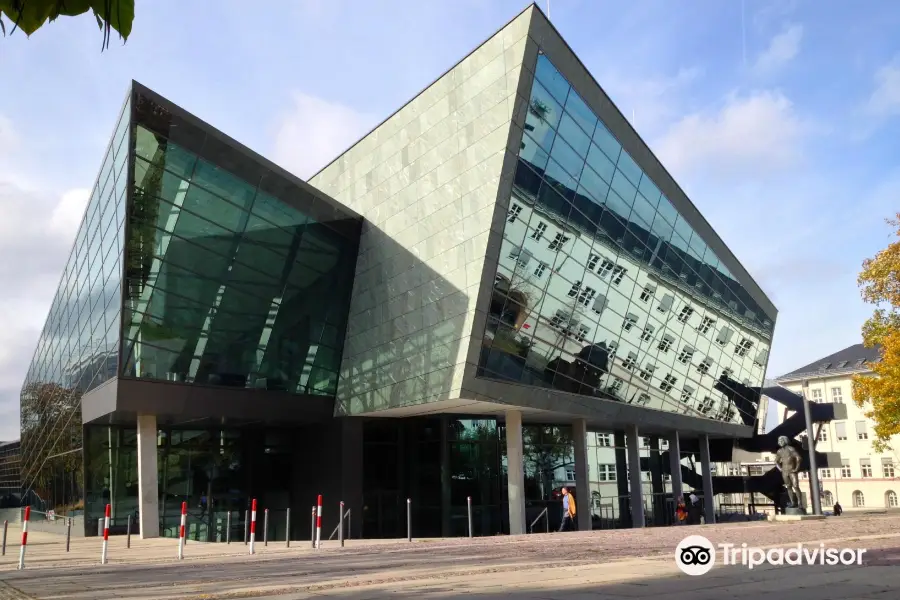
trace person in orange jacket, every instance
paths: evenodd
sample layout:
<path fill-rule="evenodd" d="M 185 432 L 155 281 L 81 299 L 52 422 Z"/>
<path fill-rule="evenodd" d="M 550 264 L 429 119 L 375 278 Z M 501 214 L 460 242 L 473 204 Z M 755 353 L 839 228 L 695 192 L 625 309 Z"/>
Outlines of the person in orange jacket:
<path fill-rule="evenodd" d="M 576 506 L 574 496 L 570 494 L 568 488 L 564 487 L 560 490 L 563 496 L 563 513 L 562 520 L 559 531 L 561 532 L 575 529 Z"/>

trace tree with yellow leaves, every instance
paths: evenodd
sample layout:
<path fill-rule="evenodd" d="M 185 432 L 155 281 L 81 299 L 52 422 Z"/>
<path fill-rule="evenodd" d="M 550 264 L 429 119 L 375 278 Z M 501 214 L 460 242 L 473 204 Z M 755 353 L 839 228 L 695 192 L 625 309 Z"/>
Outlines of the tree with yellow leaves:
<path fill-rule="evenodd" d="M 873 316 L 862 326 L 863 340 L 866 347 L 880 349 L 880 360 L 867 364 L 871 372 L 853 377 L 853 394 L 856 404 L 866 410 L 866 416 L 874 421 L 875 437 L 873 444 L 875 450 L 881 452 L 889 449 L 892 436 L 900 435 L 900 212 L 895 219 L 886 221 L 896 229 L 895 233 L 898 239 L 872 258 L 865 260 L 858 281 L 864 301 L 876 307 Z"/>

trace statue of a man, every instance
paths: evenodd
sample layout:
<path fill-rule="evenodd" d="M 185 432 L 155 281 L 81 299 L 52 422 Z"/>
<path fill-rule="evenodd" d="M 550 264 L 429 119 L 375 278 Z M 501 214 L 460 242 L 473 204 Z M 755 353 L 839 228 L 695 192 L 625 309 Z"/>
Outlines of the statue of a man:
<path fill-rule="evenodd" d="M 784 484 L 788 494 L 790 502 L 793 507 L 799 507 L 801 495 L 798 483 L 798 477 L 797 473 L 801 465 L 802 458 L 798 451 L 790 444 L 787 436 L 780 436 L 778 439 L 779 448 L 775 455 L 775 465 L 781 472 Z"/>

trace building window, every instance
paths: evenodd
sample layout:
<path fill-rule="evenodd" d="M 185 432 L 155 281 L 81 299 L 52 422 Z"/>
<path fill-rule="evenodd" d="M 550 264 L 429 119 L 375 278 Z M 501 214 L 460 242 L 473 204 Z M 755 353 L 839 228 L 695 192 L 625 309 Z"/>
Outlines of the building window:
<path fill-rule="evenodd" d="M 573 298 L 577 297 L 582 284 L 581 280 L 577 282 L 573 283 L 568 293 L 569 297 Z"/>
<path fill-rule="evenodd" d="M 692 400 L 695 389 L 689 386 L 685 386 L 682 390 L 680 398 L 683 403 L 688 404 Z"/>
<path fill-rule="evenodd" d="M 557 233 L 553 241 L 552 240 L 548 246 L 551 251 L 560 251 L 569 240 L 570 238 L 566 236 L 561 233 Z"/>
<path fill-rule="evenodd" d="M 832 396 L 832 401 L 835 403 L 843 403 L 842 392 L 842 388 L 838 387 L 831 388 Z"/>
<path fill-rule="evenodd" d="M 716 320 L 708 316 L 704 316 L 701 321 L 697 328 L 697 331 L 702 334 L 708 333 L 711 328 L 716 324 Z"/>
<path fill-rule="evenodd" d="M 576 479 L 575 469 L 566 468 L 566 480 L 570 482 L 574 482 Z"/>
<path fill-rule="evenodd" d="M 669 446 L 669 442 L 667 439 L 663 439 L 661 440 L 660 441 L 660 450 L 668 450 Z"/>
<path fill-rule="evenodd" d="M 641 405 L 646 405 L 650 402 L 651 398 L 649 394 L 645 393 L 640 393 L 637 399 L 637 403 Z"/>
<path fill-rule="evenodd" d="M 726 326 L 723 326 L 720 331 L 715 340 L 717 344 L 721 346 L 725 346 L 731 338 L 733 334 L 732 330 Z"/>
<path fill-rule="evenodd" d="M 639 375 L 641 379 L 648 382 L 652 380 L 652 375 L 654 372 L 656 367 L 651 363 L 647 363 L 644 368 L 640 370 Z"/>
<path fill-rule="evenodd" d="M 611 261 L 609 259 L 603 258 L 600 267 L 597 272 L 597 273 L 601 278 L 605 278 L 612 271 L 615 266 L 615 264 Z"/>
<path fill-rule="evenodd" d="M 622 366 L 627 370 L 632 371 L 636 367 L 637 361 L 637 354 L 633 352 L 629 352 L 627 358 L 623 361 Z"/>
<path fill-rule="evenodd" d="M 857 439 L 861 441 L 868 439 L 867 426 L 866 421 L 857 421 L 855 424 Z"/>
<path fill-rule="evenodd" d="M 827 424 L 823 424 L 820 429 L 817 438 L 817 442 L 828 442 L 828 428 Z"/>
<path fill-rule="evenodd" d="M 596 433 L 597 445 L 600 447 L 612 447 L 612 435 L 605 433 Z"/>
<path fill-rule="evenodd" d="M 618 394 L 621 390 L 624 384 L 623 380 L 615 376 L 612 383 L 609 387 L 609 390 L 614 393 Z"/>
<path fill-rule="evenodd" d="M 765 349 L 761 349 L 757 354 L 754 360 L 754 365 L 761 367 L 765 366 L 766 361 L 768 356 L 768 351 Z"/>
<path fill-rule="evenodd" d="M 513 203 L 510 208 L 508 214 L 508 222 L 511 223 L 515 222 L 522 210 L 522 206 L 518 204 Z"/>
<path fill-rule="evenodd" d="M 850 464 L 848 459 L 842 459 L 841 476 L 843 478 L 852 478 L 852 472 Z"/>
<path fill-rule="evenodd" d="M 623 329 L 626 331 L 631 331 L 633 327 L 637 322 L 637 316 L 631 313 L 628 313 L 625 318 L 623 322 Z"/>
<path fill-rule="evenodd" d="M 593 303 L 592 309 L 596 314 L 601 315 L 605 309 L 608 303 L 606 296 L 600 294 Z"/>
<path fill-rule="evenodd" d="M 684 306 L 681 311 L 677 319 L 680 323 L 686 323 L 689 319 L 694 313 L 694 309 L 689 306 Z"/>
<path fill-rule="evenodd" d="M 667 393 L 671 391 L 677 382 L 677 378 L 671 374 L 667 374 L 664 379 L 660 384 L 660 389 Z"/>
<path fill-rule="evenodd" d="M 670 310 L 674 302 L 674 297 L 669 294 L 665 294 L 657 307 L 657 311 L 661 313 L 665 313 Z"/>
<path fill-rule="evenodd" d="M 647 284 L 643 289 L 640 295 L 640 300 L 646 303 L 653 297 L 656 288 Z"/>
<path fill-rule="evenodd" d="M 646 342 L 651 340 L 653 336 L 655 329 L 653 325 L 647 324 L 644 328 L 639 340 Z"/>
<path fill-rule="evenodd" d="M 832 472 L 830 468 L 823 468 L 825 469 L 820 469 L 820 479 L 828 479 L 832 478 Z"/>
<path fill-rule="evenodd" d="M 532 257 L 531 251 L 517 247 L 512 250 L 509 255 L 509 258 L 517 261 L 517 267 L 526 268 Z"/>
<path fill-rule="evenodd" d="M 617 265 L 613 268 L 612 277 L 612 283 L 616 285 L 620 284 L 624 277 L 627 272 L 627 268 Z"/>
<path fill-rule="evenodd" d="M 815 390 L 811 390 L 811 400 L 817 403 L 821 403 L 822 401 L 822 390 L 818 389 L 813 389 Z"/>
<path fill-rule="evenodd" d="M 864 495 L 860 490 L 854 491 L 852 496 L 853 506 L 858 508 L 865 507 L 865 502 Z"/>
<path fill-rule="evenodd" d="M 871 478 L 873 475 L 873 473 L 870 459 L 860 459 L 861 477 L 864 478 Z"/>
<path fill-rule="evenodd" d="M 598 480 L 602 482 L 611 482 L 616 481 L 616 464 L 598 464 Z"/>
<path fill-rule="evenodd" d="M 534 275 L 539 279 L 542 278 L 547 268 L 547 264 L 543 262 L 539 263 L 534 271 Z"/>
<path fill-rule="evenodd" d="M 733 369 L 729 367 L 730 368 L 724 368 L 722 372 L 722 377 L 728 379 L 732 379 L 733 371 Z"/>
<path fill-rule="evenodd" d="M 893 458 L 882 458 L 882 469 L 883 477 L 886 478 L 893 479 L 895 476 L 895 471 L 893 462 Z"/>
<path fill-rule="evenodd" d="M 700 412 L 705 415 L 709 413 L 713 409 L 714 402 L 712 398 L 708 396 L 705 396 L 700 404 L 699 409 Z"/>
<path fill-rule="evenodd" d="M 886 494 L 885 500 L 886 507 L 890 508 L 894 508 L 900 506 L 898 503 L 898 496 L 896 492 L 889 490 Z"/>
<path fill-rule="evenodd" d="M 574 339 L 578 342 L 584 342 L 588 337 L 590 333 L 590 328 L 585 325 L 579 323 L 577 330 L 574 334 Z"/>
<path fill-rule="evenodd" d="M 753 342 L 747 338 L 743 338 L 736 346 L 734 352 L 737 355 L 741 357 L 745 357 L 752 348 Z"/>
<path fill-rule="evenodd" d="M 608 357 L 610 361 L 615 357 L 618 346 L 618 342 L 613 340 L 608 343 Z"/>
<path fill-rule="evenodd" d="M 728 476 L 740 476 L 740 467 L 738 466 L 733 465 L 729 465 L 728 470 Z"/>
<path fill-rule="evenodd" d="M 697 371 L 701 374 L 708 374 L 709 370 L 713 367 L 713 360 L 708 357 L 703 359 L 697 367 Z"/>
<path fill-rule="evenodd" d="M 589 305 L 593 300 L 596 295 L 596 290 L 586 285 L 581 291 L 578 296 L 578 302 L 585 307 Z"/>
<path fill-rule="evenodd" d="M 667 334 L 665 334 L 658 344 L 657 348 L 664 353 L 668 352 L 671 347 L 672 343 L 674 342 L 674 338 Z"/>
<path fill-rule="evenodd" d="M 762 476 L 764 473 L 764 468 L 759 465 L 748 465 L 748 474 L 751 476 Z"/>
<path fill-rule="evenodd" d="M 540 241 L 547 229 L 547 224 L 544 222 L 539 222 L 535 229 L 532 233 L 530 237 L 536 241 Z"/>
<path fill-rule="evenodd" d="M 678 360 L 683 364 L 689 364 L 695 351 L 691 346 L 685 345 L 681 351 L 678 356 Z"/>
<path fill-rule="evenodd" d="M 600 260 L 600 256 L 596 254 L 591 253 L 588 260 L 587 267 L 588 270 L 593 271 L 595 270 Z"/>
<path fill-rule="evenodd" d="M 846 422 L 834 422 L 835 430 L 835 436 L 837 441 L 846 441 L 847 439 Z"/>

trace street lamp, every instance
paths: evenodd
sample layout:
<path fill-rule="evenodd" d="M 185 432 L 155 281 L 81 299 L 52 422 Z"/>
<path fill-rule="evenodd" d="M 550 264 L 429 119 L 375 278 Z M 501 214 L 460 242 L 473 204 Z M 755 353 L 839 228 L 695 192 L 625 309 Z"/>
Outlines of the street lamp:
<path fill-rule="evenodd" d="M 815 451 L 816 439 L 814 433 L 808 397 L 809 381 L 804 381 L 802 385 L 803 390 L 801 394 L 803 402 L 804 415 L 807 429 L 807 446 L 809 458 L 809 473 L 810 489 L 813 512 L 816 515 L 822 515 L 818 473 L 815 456 Z"/>

